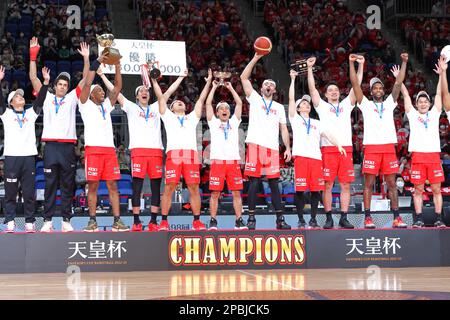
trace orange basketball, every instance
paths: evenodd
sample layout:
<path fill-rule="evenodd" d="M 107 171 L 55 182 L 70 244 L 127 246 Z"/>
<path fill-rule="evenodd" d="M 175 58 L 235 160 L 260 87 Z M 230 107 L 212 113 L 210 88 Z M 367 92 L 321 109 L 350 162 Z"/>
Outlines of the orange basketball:
<path fill-rule="evenodd" d="M 266 55 L 270 53 L 272 49 L 272 45 L 271 40 L 267 37 L 263 36 L 257 38 L 254 43 L 254 50 L 260 55 Z"/>

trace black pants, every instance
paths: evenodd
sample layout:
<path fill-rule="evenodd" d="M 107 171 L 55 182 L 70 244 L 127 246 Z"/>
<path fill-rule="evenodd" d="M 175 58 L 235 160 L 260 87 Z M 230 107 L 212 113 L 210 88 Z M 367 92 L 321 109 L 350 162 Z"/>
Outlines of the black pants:
<path fill-rule="evenodd" d="M 35 220 L 34 216 L 35 210 L 35 156 L 6 156 L 4 164 L 5 186 L 5 217 L 4 224 L 14 219 L 16 215 L 17 195 L 20 182 L 24 203 L 24 214 L 26 223 L 33 223 Z"/>
<path fill-rule="evenodd" d="M 55 212 L 57 190 L 59 185 L 61 193 L 61 214 L 63 218 L 70 219 L 72 215 L 72 204 L 75 191 L 75 180 L 76 164 L 75 147 L 73 143 L 50 142 L 46 142 L 44 153 L 44 172 L 45 178 L 44 211 L 43 215 L 45 220 L 47 221 L 51 220 Z"/>

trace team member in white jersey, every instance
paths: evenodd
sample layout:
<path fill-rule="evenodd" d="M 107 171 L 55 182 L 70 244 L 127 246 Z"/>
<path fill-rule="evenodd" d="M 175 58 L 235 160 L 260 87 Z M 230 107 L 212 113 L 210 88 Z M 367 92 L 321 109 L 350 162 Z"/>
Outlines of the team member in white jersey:
<path fill-rule="evenodd" d="M 220 194 L 224 187 L 225 179 L 227 184 L 228 190 L 232 192 L 233 198 L 233 205 L 236 217 L 235 228 L 239 230 L 248 229 L 242 218 L 242 201 L 240 192 L 243 188 L 242 176 L 239 162 L 240 158 L 239 149 L 239 126 L 241 121 L 242 107 L 242 101 L 230 82 L 226 82 L 224 86 L 230 91 L 233 96 L 235 103 L 235 107 L 233 116 L 231 116 L 230 105 L 224 101 L 219 102 L 216 106 L 216 115 L 214 112 L 212 104 L 214 95 L 219 85 L 217 81 L 213 81 L 213 85 L 206 102 L 206 114 L 211 136 L 210 161 L 211 159 L 209 188 L 211 192 L 210 205 L 210 209 L 211 219 L 209 225 L 209 230 L 217 230 L 217 211 Z"/>
<path fill-rule="evenodd" d="M 5 215 L 4 224 L 6 224 L 6 232 L 11 233 L 15 232 L 15 221 L 18 189 L 20 184 L 22 191 L 24 205 L 25 229 L 26 233 L 31 233 L 35 232 L 34 222 L 35 202 L 35 157 L 37 154 L 36 143 L 35 122 L 42 109 L 48 87 L 50 76 L 50 70 L 43 68 L 42 72 L 44 79 L 44 85 L 40 88 L 38 96 L 30 108 L 25 107 L 24 91 L 21 88 L 11 92 L 8 96 L 8 106 L 5 105 L 3 96 L 0 97 L 0 117 L 3 123 L 4 133 L 4 154 L 5 206 Z M 0 81 L 4 78 L 5 70 L 3 66 L 0 66 Z"/>
<path fill-rule="evenodd" d="M 440 152 L 439 121 L 442 110 L 441 83 L 441 78 L 445 75 L 442 69 L 437 65 L 436 71 L 440 77 L 437 87 L 436 94 L 433 107 L 431 104 L 431 100 L 429 96 L 424 90 L 417 93 L 415 107 L 413 105 L 407 89 L 403 84 L 401 90 L 405 104 L 405 109 L 409 122 L 410 130 L 408 151 L 412 153 L 411 176 L 411 181 L 414 185 L 414 205 L 416 214 L 416 218 L 413 227 L 420 228 L 424 226 L 422 216 L 423 196 L 425 181 L 429 180 L 433 194 L 433 198 L 437 220 L 434 227 L 445 227 L 441 217 L 443 201 L 441 191 L 441 183 L 445 180 L 440 158 Z M 393 69 L 394 76 L 398 76 L 398 67 Z"/>
<path fill-rule="evenodd" d="M 205 226 L 200 220 L 200 211 L 201 209 L 199 187 L 200 181 L 200 164 L 197 152 L 197 134 L 196 129 L 202 113 L 202 109 L 210 87 L 212 79 L 212 71 L 209 70 L 205 85 L 196 103 L 192 112 L 186 115 L 186 106 L 183 101 L 177 100 L 173 101 L 168 109 L 166 97 L 162 93 L 160 86 L 155 79 L 151 79 L 154 90 L 158 100 L 161 118 L 164 123 L 167 136 L 165 175 L 165 186 L 161 204 L 161 208 L 162 220 L 159 226 L 159 230 L 164 231 L 168 230 L 169 226 L 167 218 L 171 205 L 171 197 L 182 175 L 187 185 L 189 191 L 192 210 L 194 218 L 192 229 L 197 230 L 206 230 Z"/>
<path fill-rule="evenodd" d="M 140 201 L 144 178 L 148 174 L 150 181 L 152 197 L 151 200 L 151 219 L 148 225 L 148 231 L 157 231 L 157 216 L 159 211 L 160 201 L 160 194 L 163 164 L 163 146 L 161 134 L 161 123 L 158 102 L 149 104 L 150 98 L 150 92 L 145 86 L 141 85 L 135 89 L 135 102 L 128 100 L 120 93 L 118 97 L 118 101 L 124 111 L 127 115 L 130 140 L 129 149 L 131 150 L 132 170 L 132 188 L 133 192 L 132 197 L 132 208 L 134 219 L 132 231 L 142 231 L 142 224 L 139 217 L 140 211 Z M 171 95 L 175 92 L 185 76 L 180 76 L 169 88 L 164 94 L 165 98 L 169 99 Z M 101 68 L 96 72 L 102 79 L 108 90 L 112 90 L 114 86 L 106 77 L 103 73 Z"/>
<path fill-rule="evenodd" d="M 364 96 L 355 71 L 354 62 L 361 56 L 354 54 L 350 54 L 349 58 L 350 66 L 350 79 L 355 93 L 358 106 L 362 112 L 364 120 L 364 136 L 363 140 L 364 152 L 363 172 L 365 177 L 364 196 L 365 221 L 364 223 L 366 228 L 375 228 L 370 212 L 370 206 L 373 186 L 377 175 L 380 174 L 384 175 L 388 188 L 389 196 L 394 215 L 393 228 L 406 228 L 407 226 L 403 221 L 399 214 L 398 207 L 398 199 L 395 176 L 398 171 L 398 163 L 395 151 L 395 146 L 397 139 L 393 116 L 394 110 L 397 106 L 397 100 L 405 77 L 408 58 L 408 53 L 401 53 L 402 62 L 401 69 L 393 87 L 391 94 L 385 99 L 385 95 L 384 86 L 380 79 L 374 77 L 370 81 L 370 90 L 373 100 L 369 100 Z"/>
<path fill-rule="evenodd" d="M 326 100 L 321 99 L 319 92 L 316 88 L 313 72 L 313 67 L 316 61 L 316 57 L 307 58 L 308 76 L 308 85 L 313 104 L 319 116 L 321 123 L 333 129 L 332 131 L 343 146 L 349 156 L 343 156 L 333 144 L 325 137 L 321 140 L 325 187 L 323 194 L 324 209 L 326 216 L 326 222 L 323 229 L 332 229 L 334 224 L 332 217 L 332 190 L 337 176 L 340 184 L 340 195 L 341 217 L 339 221 L 339 226 L 343 228 L 350 229 L 354 228 L 347 218 L 350 201 L 350 183 L 354 181 L 354 170 L 352 152 L 352 134 L 351 113 L 356 103 L 356 98 L 352 89 L 347 97 L 340 101 L 341 94 L 340 90 L 336 83 L 331 82 L 326 85 L 324 96 Z M 360 83 L 362 82 L 364 67 L 364 57 L 358 58 L 358 79 Z"/>
<path fill-rule="evenodd" d="M 291 158 L 291 153 L 289 133 L 286 124 L 286 118 L 284 106 L 281 104 L 273 101 L 273 96 L 276 92 L 276 83 L 269 78 L 264 81 L 260 90 L 261 95 L 255 91 L 249 78 L 255 65 L 262 56 L 255 53 L 253 58 L 246 67 L 241 75 L 241 80 L 246 97 L 250 105 L 248 130 L 246 139 L 247 147 L 245 171 L 244 174 L 250 178 L 250 185 L 248 193 L 248 199 L 249 217 L 247 223 L 249 229 L 254 230 L 256 226 L 255 212 L 257 195 L 261 178 L 265 174 L 271 190 L 271 197 L 276 215 L 276 229 L 289 229 L 292 227 L 286 223 L 283 214 L 280 193 L 278 186 L 278 180 L 280 176 L 279 161 L 279 137 L 280 129 L 283 142 L 286 147 L 284 155 L 286 162 L 289 162 Z"/>
<path fill-rule="evenodd" d="M 116 181 L 120 179 L 120 170 L 115 150 L 111 117 L 112 110 L 122 87 L 122 80 L 120 70 L 120 64 L 115 65 L 115 78 L 113 90 L 109 91 L 109 97 L 105 99 L 105 93 L 99 85 L 92 85 L 96 72 L 102 62 L 105 61 L 106 54 L 102 54 L 102 56 L 92 62 L 84 85 L 82 88 L 79 101 L 79 109 L 84 123 L 86 179 L 88 183 L 88 200 L 90 220 L 84 230 L 86 232 L 94 232 L 98 231 L 98 226 L 96 220 L 97 193 L 100 180 L 106 180 L 114 221 L 111 231 L 129 231 L 129 228 L 120 220 L 119 197 Z"/>
<path fill-rule="evenodd" d="M 319 228 L 316 218 L 320 196 L 320 191 L 324 191 L 324 185 L 322 161 L 322 155 L 320 147 L 320 143 L 321 137 L 326 137 L 331 144 L 337 148 L 340 155 L 347 156 L 345 149 L 340 144 L 333 134 L 323 125 L 322 121 L 310 118 L 311 104 L 311 97 L 305 94 L 301 99 L 295 100 L 295 79 L 299 72 L 292 70 L 290 72 L 291 82 L 289 90 L 289 118 L 293 132 L 293 152 L 295 172 L 295 187 L 296 193 L 295 197 L 298 216 L 299 220 L 298 224 L 299 228 L 306 228 L 306 223 L 303 216 L 303 211 L 305 203 L 304 198 L 304 192 L 310 189 L 311 197 L 311 217 L 309 224 L 309 228 Z"/>
<path fill-rule="evenodd" d="M 70 75 L 66 72 L 61 72 L 55 80 L 54 85 L 55 93 L 47 93 L 43 108 L 43 131 L 41 140 L 45 142 L 44 159 L 45 190 L 44 197 L 44 224 L 40 232 L 49 232 L 53 231 L 52 219 L 55 212 L 57 188 L 61 189 L 61 215 L 63 219 L 61 231 L 66 232 L 74 231 L 69 221 L 72 216 L 72 203 L 75 192 L 75 178 L 76 166 L 75 145 L 77 141 L 76 130 L 76 108 L 83 83 L 88 71 L 88 64 L 84 63 L 87 67 L 83 71 L 83 78 L 75 89 L 69 92 L 70 84 Z M 36 68 L 36 62 L 40 47 L 37 38 L 33 37 L 30 41 L 30 68 L 29 75 L 34 90 L 38 92 L 42 85 L 37 75 Z M 82 55 L 85 62 L 89 63 L 89 45 L 82 42 L 78 51 Z"/>

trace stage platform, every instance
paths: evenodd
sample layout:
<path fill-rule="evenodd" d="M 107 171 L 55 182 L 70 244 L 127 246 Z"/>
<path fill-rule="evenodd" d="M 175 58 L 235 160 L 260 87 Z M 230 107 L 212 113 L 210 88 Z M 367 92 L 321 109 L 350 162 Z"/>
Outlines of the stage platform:
<path fill-rule="evenodd" d="M 0 273 L 45 273 L 90 272 L 170 271 L 193 270 L 280 269 L 360 268 L 375 266 L 390 268 L 450 266 L 450 228 L 442 229 L 427 228 L 418 230 L 414 229 L 338 230 L 295 230 L 285 231 L 267 230 L 245 231 L 223 230 L 211 232 L 177 231 L 162 232 L 118 233 L 109 232 L 87 233 L 77 232 L 66 234 L 56 232 L 49 234 L 30 234 L 20 233 L 0 235 Z"/>

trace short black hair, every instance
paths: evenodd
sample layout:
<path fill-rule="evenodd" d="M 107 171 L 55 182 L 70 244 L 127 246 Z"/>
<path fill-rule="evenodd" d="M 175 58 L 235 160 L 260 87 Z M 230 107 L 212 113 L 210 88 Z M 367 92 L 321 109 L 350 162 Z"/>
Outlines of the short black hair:
<path fill-rule="evenodd" d="M 329 86 L 334 85 L 339 88 L 338 84 L 336 83 L 338 82 L 332 81 L 328 82 L 325 86 L 325 91 L 327 91 Z"/>

